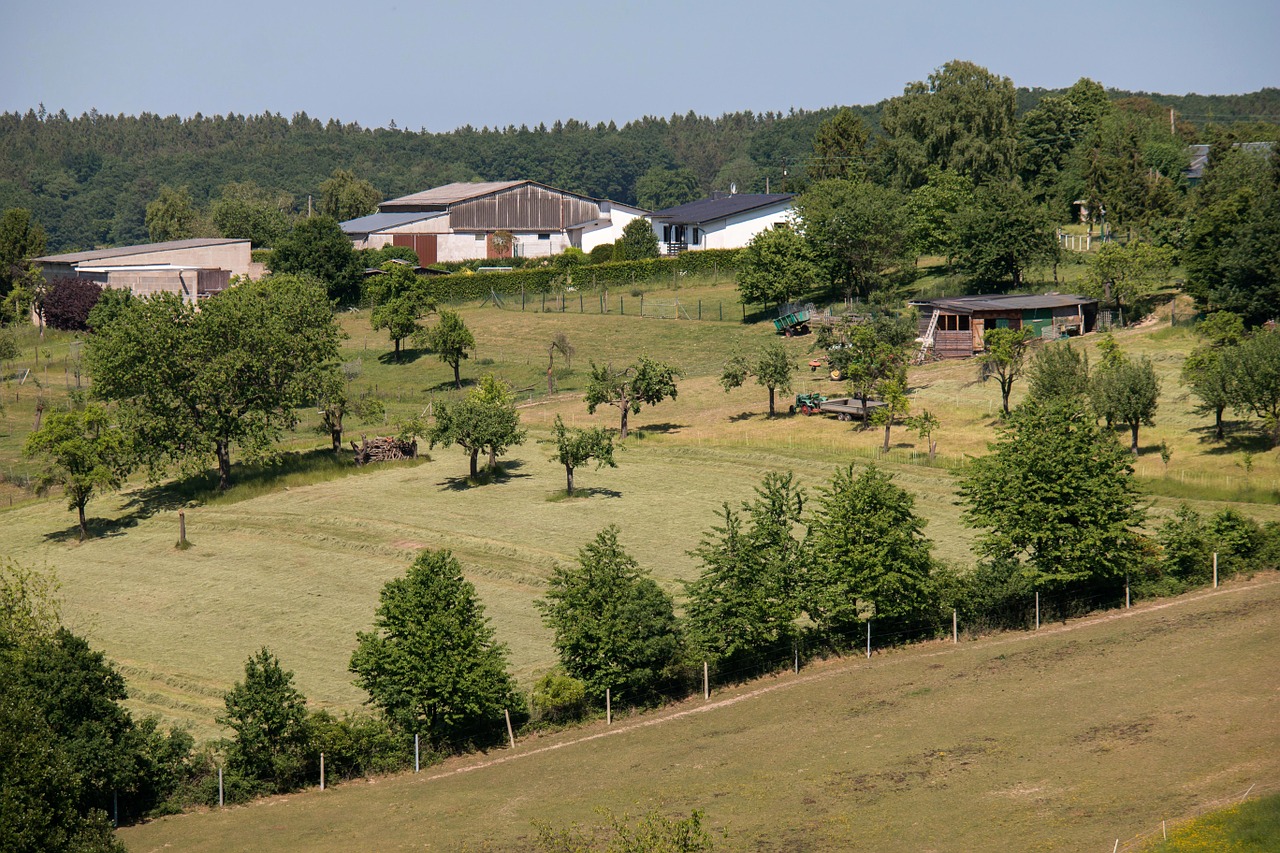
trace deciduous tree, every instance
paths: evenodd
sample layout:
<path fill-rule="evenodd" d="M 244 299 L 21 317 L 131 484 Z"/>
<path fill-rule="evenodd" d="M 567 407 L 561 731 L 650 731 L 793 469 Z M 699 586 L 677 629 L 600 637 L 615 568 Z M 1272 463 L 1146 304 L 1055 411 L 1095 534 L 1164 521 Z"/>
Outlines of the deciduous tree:
<path fill-rule="evenodd" d="M 927 607 L 929 574 L 932 566 L 931 544 L 922 531 L 926 522 L 914 514 L 912 495 L 894 484 L 890 475 L 873 465 L 856 475 L 853 466 L 836 471 L 828 487 L 821 488 L 808 524 L 806 551 L 805 610 L 822 628 L 842 634 L 874 614 L 875 618 L 911 618 Z"/>
<path fill-rule="evenodd" d="M 1110 432 L 1102 429 L 1079 395 L 1038 398 L 1034 396 L 1014 410 L 987 455 L 974 460 L 961 480 L 960 495 L 966 506 L 963 517 L 967 524 L 980 529 L 977 551 L 989 564 L 1013 567 L 1037 589 L 1057 590 L 1119 578 L 1135 559 L 1140 545 L 1136 531 L 1145 517 L 1133 477 L 1131 457 Z"/>
<path fill-rule="evenodd" d="M 254 247 L 271 246 L 288 232 L 290 227 L 289 217 L 292 206 L 292 197 L 286 193 L 273 192 L 260 187 L 252 181 L 233 182 L 222 185 L 219 197 L 210 205 L 210 218 L 222 237 L 230 238 L 249 239 Z"/>
<path fill-rule="evenodd" d="M 402 733 L 421 733 L 437 749 L 493 741 L 506 709 L 520 710 L 524 706 L 507 668 L 507 648 L 498 641 L 471 584 L 463 578 L 460 564 L 449 551 L 424 550 L 410 567 L 404 577 L 391 580 L 382 589 L 372 631 L 357 633 L 358 645 L 349 664 L 358 685 L 369 693 L 371 703 L 380 708 Z"/>
<path fill-rule="evenodd" d="M 634 703 L 646 701 L 666 679 L 683 649 L 671 599 L 619 544 L 619 528 L 611 524 L 580 550 L 575 567 L 556 566 L 549 581 L 544 599 L 536 603 L 545 623 L 554 633 L 553 645 L 566 672 L 584 682 L 590 697 L 600 701 L 608 688 L 615 702 Z"/>
<path fill-rule="evenodd" d="M 1239 404 L 1253 413 L 1262 420 L 1263 427 L 1274 445 L 1280 443 L 1280 332 L 1259 330 L 1235 348 L 1231 362 L 1232 380 Z"/>
<path fill-rule="evenodd" d="M 278 658 L 264 647 L 245 661 L 243 681 L 238 681 L 224 696 L 225 714 L 218 719 L 219 724 L 229 727 L 233 734 L 227 752 L 227 769 L 241 775 L 267 792 L 281 792 L 295 789 L 302 784 L 307 752 L 307 720 L 306 699 L 293 685 L 293 672 L 283 669 Z"/>
<path fill-rule="evenodd" d="M 658 257 L 659 253 L 658 239 L 649 221 L 642 218 L 634 218 L 624 226 L 622 234 L 615 243 L 614 260 L 624 261 Z"/>
<path fill-rule="evenodd" d="M 447 309 L 441 309 L 437 323 L 422 330 L 421 337 L 427 348 L 436 354 L 439 359 L 453 369 L 455 388 L 461 389 L 460 370 L 461 362 L 470 357 L 469 351 L 474 351 L 476 345 L 474 337 L 458 313 Z"/>
<path fill-rule="evenodd" d="M 257 282 L 242 282 L 195 307 L 170 294 L 110 302 L 110 319 L 96 313 L 90 322 L 96 331 L 85 350 L 95 397 L 119 404 L 123 429 L 148 450 L 148 462 L 153 468 L 171 460 L 198 469 L 211 451 L 216 456 L 220 490 L 231 485 L 231 445 L 252 459 L 269 455 L 283 431 L 297 422 L 296 407 L 315 403 L 317 371 L 335 366 L 340 332 L 321 286 L 297 277 L 276 275 Z"/>
<path fill-rule="evenodd" d="M 1139 429 L 1141 425 L 1154 426 L 1154 415 L 1157 409 L 1160 386 L 1150 359 L 1145 356 L 1139 361 L 1122 357 L 1115 365 L 1105 365 L 1094 372 L 1091 382 L 1090 395 L 1096 412 L 1110 423 L 1125 423 L 1131 430 L 1131 452 L 1137 455 Z"/>
<path fill-rule="evenodd" d="M 360 293 L 361 265 L 350 239 L 341 229 L 337 221 L 329 216 L 316 216 L 298 221 L 290 232 L 277 240 L 267 263 L 273 274 L 289 274 L 310 275 L 324 283 L 330 300 L 344 304 L 351 304 L 357 301 Z"/>
<path fill-rule="evenodd" d="M 204 221 L 192 198 L 189 188 L 185 186 L 175 189 L 168 186 L 162 186 L 157 198 L 146 206 L 146 225 L 150 239 L 154 242 L 160 242 L 185 239 L 202 236 L 202 232 L 208 230 Z"/>
<path fill-rule="evenodd" d="M 758 385 L 767 389 L 769 396 L 769 416 L 773 417 L 776 413 L 775 400 L 776 391 L 789 395 L 795 365 L 785 345 L 780 341 L 773 341 L 765 347 L 753 362 L 742 356 L 735 356 L 726 364 L 720 380 L 727 393 L 741 386 L 748 377 L 754 377 Z"/>
<path fill-rule="evenodd" d="M 1132 309 L 1136 304 L 1150 297 L 1157 286 L 1168 281 L 1174 259 L 1172 248 L 1134 241 L 1127 244 L 1106 243 L 1090 258 L 1086 287 L 1087 294 L 1103 301 L 1112 301 L 1120 310 L 1126 305 Z"/>
<path fill-rule="evenodd" d="M 821 272 L 809 243 L 790 226 L 785 225 L 762 231 L 755 235 L 740 254 L 736 276 L 742 302 L 782 304 L 817 287 L 821 279 Z"/>
<path fill-rule="evenodd" d="M 654 405 L 668 398 L 674 399 L 677 395 L 676 379 L 680 374 L 679 368 L 641 356 L 637 362 L 620 369 L 614 369 L 610 363 L 598 366 L 592 361 L 590 378 L 585 398 L 589 413 L 593 414 L 599 405 L 609 405 L 618 408 L 621 414 L 620 439 L 625 440 L 628 435 L 628 414 L 639 414 L 643 405 Z"/>
<path fill-rule="evenodd" d="M 1029 268 L 1053 263 L 1057 259 L 1058 245 L 1054 217 L 1017 182 L 988 182 L 978 187 L 973 205 L 956 217 L 957 233 L 957 258 L 960 268 L 972 278 L 975 284 L 986 289 L 999 289 L 1002 285 L 1016 290 L 1022 287 Z"/>
<path fill-rule="evenodd" d="M 119 488 L 134 465 L 134 452 L 128 437 L 112 423 L 108 412 L 101 406 L 91 405 L 83 409 L 49 414 L 40 429 L 27 436 L 25 453 L 42 459 L 45 464 L 39 479 L 44 486 L 57 485 L 62 487 L 68 501 L 68 508 L 77 510 L 81 542 L 89 537 L 84 508 L 94 495 Z"/>
<path fill-rule="evenodd" d="M 368 181 L 356 177 L 353 172 L 339 168 L 334 170 L 330 178 L 321 184 L 320 210 L 323 215 L 331 217 L 338 221 L 343 221 L 375 213 L 383 195 Z"/>
<path fill-rule="evenodd" d="M 1043 403 L 1073 397 L 1083 398 L 1089 393 L 1089 365 L 1087 352 L 1073 348 L 1069 342 L 1051 344 L 1040 348 L 1031 359 L 1028 369 L 1029 384 L 1028 398 Z"/>
<path fill-rule="evenodd" d="M 996 377 L 1001 390 L 1003 413 L 1010 414 L 1009 400 L 1013 384 L 1023 375 L 1030 350 L 1031 329 L 1025 327 L 1017 330 L 1009 328 L 992 328 L 984 332 L 985 351 L 978 356 L 979 380 L 984 381 Z"/>
<path fill-rule="evenodd" d="M 30 211 L 24 208 L 8 208 L 0 217 L 0 300 L 6 299 L 16 280 L 21 277 L 29 261 L 45 254 L 46 236 L 43 228 L 33 218 Z"/>
<path fill-rule="evenodd" d="M 597 469 L 604 466 L 617 467 L 613 457 L 614 448 L 612 438 L 607 431 L 602 428 L 570 429 L 565 426 L 561 417 L 557 414 L 554 429 L 556 452 L 550 459 L 563 465 L 566 471 L 567 495 L 571 497 L 574 492 L 574 470 L 594 459 L 597 464 Z"/>
<path fill-rule="evenodd" d="M 477 386 L 461 401 L 441 401 L 434 406 L 434 421 L 426 434 L 432 448 L 439 444 L 457 444 L 469 454 L 470 475 L 474 480 L 478 475 L 478 458 L 481 452 L 489 453 L 489 469 L 496 468 L 497 458 L 513 446 L 523 443 L 527 432 L 519 427 L 519 417 L 515 407 L 515 396 L 509 385 L 486 373 Z"/>
<path fill-rule="evenodd" d="M 637 202 L 642 208 L 655 211 L 677 206 L 700 199 L 702 194 L 697 175 L 685 168 L 671 169 L 655 166 L 649 170 L 636 181 L 635 192 Z"/>
<path fill-rule="evenodd" d="M 831 180 L 816 183 L 795 199 L 794 205 L 800 220 L 802 233 L 820 263 L 826 268 L 830 281 L 850 299 L 855 295 L 865 298 L 907 272 L 912 262 L 910 234 L 903 197 L 895 191 L 866 182 Z"/>
<path fill-rule="evenodd" d="M 808 177 L 814 182 L 832 179 L 861 180 L 867 177 L 869 161 L 869 133 L 860 116 L 846 106 L 820 125 L 814 137 L 812 157 L 807 170 Z"/>

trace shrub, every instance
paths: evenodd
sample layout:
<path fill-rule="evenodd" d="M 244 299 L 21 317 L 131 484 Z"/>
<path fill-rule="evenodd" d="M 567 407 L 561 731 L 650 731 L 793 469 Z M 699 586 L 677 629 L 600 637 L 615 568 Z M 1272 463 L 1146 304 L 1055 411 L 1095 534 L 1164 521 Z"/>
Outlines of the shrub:
<path fill-rule="evenodd" d="M 589 253 L 590 263 L 594 265 L 614 261 L 614 246 L 611 242 L 594 247 Z"/>
<path fill-rule="evenodd" d="M 308 779 L 318 778 L 319 754 L 325 755 L 325 781 L 359 778 L 382 773 L 390 773 L 406 768 L 412 761 L 411 739 L 395 734 L 385 718 L 365 715 L 345 715 L 340 719 L 323 710 L 309 714 L 307 722 L 308 764 Z"/>
<path fill-rule="evenodd" d="M 532 713 L 535 720 L 544 720 L 558 724 L 579 719 L 586 710 L 586 683 L 569 675 L 562 668 L 558 667 L 546 673 L 534 686 L 531 698 Z"/>
<path fill-rule="evenodd" d="M 60 277 L 53 280 L 43 303 L 45 322 L 50 328 L 68 331 L 84 331 L 88 329 L 88 316 L 102 294 L 102 287 L 94 281 L 75 277 Z"/>

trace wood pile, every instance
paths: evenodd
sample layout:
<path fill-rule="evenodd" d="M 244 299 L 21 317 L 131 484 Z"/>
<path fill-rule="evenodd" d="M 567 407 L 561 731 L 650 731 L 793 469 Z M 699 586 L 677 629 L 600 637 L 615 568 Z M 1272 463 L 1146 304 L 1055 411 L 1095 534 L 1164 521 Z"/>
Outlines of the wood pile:
<path fill-rule="evenodd" d="M 354 441 L 350 442 L 355 455 L 355 464 L 359 466 L 374 462 L 382 462 L 417 458 L 418 452 L 416 440 L 406 441 L 401 441 L 393 437 L 377 437 L 369 439 L 362 435 L 361 445 L 357 445 Z"/>

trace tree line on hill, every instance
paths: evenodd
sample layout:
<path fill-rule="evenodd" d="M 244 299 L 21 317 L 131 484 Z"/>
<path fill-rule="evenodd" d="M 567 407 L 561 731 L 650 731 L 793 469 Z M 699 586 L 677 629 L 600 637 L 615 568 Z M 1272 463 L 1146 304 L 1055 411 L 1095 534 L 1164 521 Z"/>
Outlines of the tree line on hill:
<path fill-rule="evenodd" d="M 28 208 L 49 232 L 52 252 L 148 240 L 146 209 L 165 192 L 187 193 L 208 227 L 218 206 L 249 199 L 262 202 L 266 218 L 303 213 L 326 200 L 325 184 L 338 168 L 358 173 L 382 197 L 394 197 L 453 181 L 531 179 L 578 193 L 659 209 L 735 185 L 743 192 L 792 191 L 842 170 L 847 153 L 838 133 L 819 134 L 820 126 L 840 110 L 730 113 L 714 118 L 689 114 L 592 125 L 570 119 L 539 127 L 463 128 L 442 132 L 363 127 L 333 119 L 323 122 L 300 112 L 289 119 L 277 114 L 176 117 L 105 115 L 93 110 L 76 117 L 42 108 L 0 115 L 0 208 Z M 1007 78 L 993 77 L 999 90 L 998 110 L 983 112 L 979 133 L 994 140 L 964 145 L 964 159 L 937 163 L 961 172 L 1021 158 L 1025 174 L 1043 177 L 1059 174 L 1097 99 L 1083 103 L 1067 90 L 1015 89 Z M 941 138 L 926 129 L 931 119 L 920 94 L 944 92 L 957 72 L 967 75 L 970 64 L 953 60 L 925 80 L 906 84 L 903 94 L 871 106 L 850 108 L 872 139 L 883 140 L 873 171 L 918 186 Z M 1176 137 L 1182 142 L 1208 142 L 1221 130 L 1245 140 L 1272 139 L 1280 116 L 1280 89 L 1233 96 L 1172 96 L 1097 89 L 1103 100 L 1131 104 L 1169 127 L 1169 109 L 1174 109 Z M 1114 139 L 1147 131 L 1127 126 L 1107 130 Z"/>

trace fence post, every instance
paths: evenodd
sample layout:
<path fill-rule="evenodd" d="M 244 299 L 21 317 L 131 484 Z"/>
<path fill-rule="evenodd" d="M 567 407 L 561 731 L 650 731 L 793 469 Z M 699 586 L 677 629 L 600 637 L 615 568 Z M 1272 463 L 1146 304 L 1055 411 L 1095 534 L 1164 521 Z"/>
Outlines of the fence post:
<path fill-rule="evenodd" d="M 702 301 L 700 298 L 698 301 L 698 315 L 697 313 L 698 320 L 702 320 Z"/>
<path fill-rule="evenodd" d="M 420 769 L 419 733 L 415 733 L 414 738 L 414 774 L 418 773 Z"/>
<path fill-rule="evenodd" d="M 708 662 L 704 660 L 703 672 L 704 688 L 704 700 L 709 699 L 709 671 Z"/>
<path fill-rule="evenodd" d="M 798 674 L 799 669 L 798 662 L 798 643 L 793 639 L 793 656 L 794 660 L 793 667 L 793 671 Z"/>
<path fill-rule="evenodd" d="M 619 299 L 620 303 L 620 315 L 625 315 L 624 297 L 620 295 Z"/>
<path fill-rule="evenodd" d="M 325 791 L 324 753 L 320 752 L 320 790 Z"/>
<path fill-rule="evenodd" d="M 541 305 L 542 305 L 541 309 L 544 314 L 546 310 L 545 306 L 546 304 L 546 295 L 543 291 L 541 299 Z"/>
<path fill-rule="evenodd" d="M 606 724 L 611 726 L 611 689 L 606 687 Z"/>
<path fill-rule="evenodd" d="M 1040 626 L 1040 599 L 1038 590 L 1035 593 L 1035 629 L 1038 630 Z"/>
<path fill-rule="evenodd" d="M 640 316 L 643 317 L 644 315 L 644 294 L 642 291 L 639 298 L 640 300 Z"/>
<path fill-rule="evenodd" d="M 179 510 L 179 534 L 178 547 L 183 548 L 188 546 L 186 535 L 185 516 L 185 510 Z"/>
<path fill-rule="evenodd" d="M 867 637 L 866 654 L 868 661 L 871 656 L 871 620 L 868 620 L 867 625 Z"/>
<path fill-rule="evenodd" d="M 1218 552 L 1213 552 L 1213 587 L 1218 588 Z"/>
<path fill-rule="evenodd" d="M 516 745 L 512 726 L 509 713 L 509 709 L 504 709 L 504 715 L 506 720 L 506 724 L 509 737 L 510 748 L 514 749 Z"/>
<path fill-rule="evenodd" d="M 218 767 L 218 802 L 219 808 L 222 808 L 224 804 L 223 771 L 222 767 Z"/>
<path fill-rule="evenodd" d="M 719 319 L 723 322 L 723 306 L 722 302 L 718 302 L 719 312 Z"/>
<path fill-rule="evenodd" d="M 953 643 L 958 645 L 958 613 L 957 609 L 953 608 Z"/>
<path fill-rule="evenodd" d="M 580 291 L 580 314 L 584 313 L 583 302 L 583 295 Z"/>

